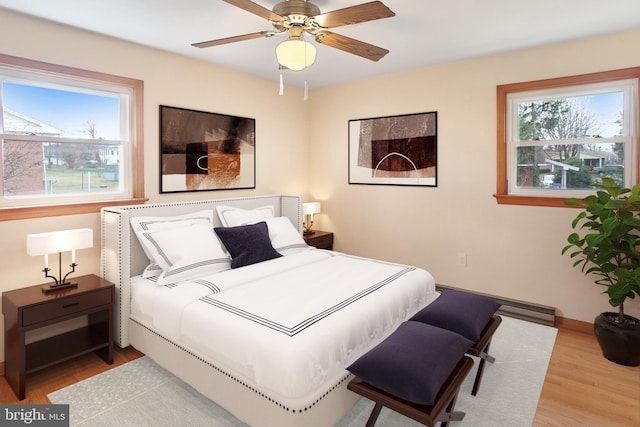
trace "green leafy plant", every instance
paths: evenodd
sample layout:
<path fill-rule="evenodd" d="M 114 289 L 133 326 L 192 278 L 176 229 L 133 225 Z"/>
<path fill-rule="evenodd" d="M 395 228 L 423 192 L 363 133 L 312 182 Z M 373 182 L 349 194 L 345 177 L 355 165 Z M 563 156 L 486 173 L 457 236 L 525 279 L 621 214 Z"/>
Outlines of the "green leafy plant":
<path fill-rule="evenodd" d="M 624 308 L 625 300 L 640 294 L 640 184 L 636 184 L 630 189 L 617 186 L 613 179 L 604 177 L 601 184 L 593 184 L 598 189 L 595 195 L 590 195 L 582 199 L 569 199 L 564 203 L 575 206 L 583 206 L 584 210 L 572 221 L 572 228 L 584 230 L 583 237 L 576 232 L 569 235 L 567 244 L 562 250 L 562 254 L 569 252 L 571 258 L 578 258 L 572 266 L 576 267 L 580 266 L 584 273 L 598 276 L 595 283 L 606 287 L 610 305 L 618 308 L 618 323 L 625 323 Z"/>

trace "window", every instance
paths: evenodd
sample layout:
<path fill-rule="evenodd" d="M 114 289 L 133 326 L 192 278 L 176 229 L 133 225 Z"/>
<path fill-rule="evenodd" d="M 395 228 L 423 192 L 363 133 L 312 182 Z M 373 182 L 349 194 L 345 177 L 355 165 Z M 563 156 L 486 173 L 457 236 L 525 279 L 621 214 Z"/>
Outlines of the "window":
<path fill-rule="evenodd" d="M 2 220 L 98 211 L 101 206 L 117 204 L 138 203 L 143 201 L 142 85 L 141 81 L 0 55 L 0 171 L 0 214 Z"/>
<path fill-rule="evenodd" d="M 498 116 L 498 164 L 497 203 L 548 206 L 564 206 L 564 200 L 569 197 L 583 197 L 593 192 L 593 184 L 601 182 L 602 177 L 609 176 L 622 186 L 631 187 L 637 180 L 638 84 L 640 68 L 628 69 L 539 81 L 497 86 Z"/>

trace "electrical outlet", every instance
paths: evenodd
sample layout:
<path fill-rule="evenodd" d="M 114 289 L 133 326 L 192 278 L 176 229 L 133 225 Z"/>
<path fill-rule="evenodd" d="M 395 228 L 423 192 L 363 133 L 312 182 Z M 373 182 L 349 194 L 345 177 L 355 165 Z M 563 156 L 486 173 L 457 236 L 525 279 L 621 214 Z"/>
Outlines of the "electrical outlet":
<path fill-rule="evenodd" d="M 461 253 L 457 253 L 457 265 L 462 267 L 466 267 L 467 265 L 467 257 L 466 253 L 459 252 Z"/>

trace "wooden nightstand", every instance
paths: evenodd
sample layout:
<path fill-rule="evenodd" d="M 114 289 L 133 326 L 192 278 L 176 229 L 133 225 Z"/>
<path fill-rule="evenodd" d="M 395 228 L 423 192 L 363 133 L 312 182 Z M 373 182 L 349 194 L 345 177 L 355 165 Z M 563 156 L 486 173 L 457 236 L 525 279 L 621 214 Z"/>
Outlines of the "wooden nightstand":
<path fill-rule="evenodd" d="M 332 232 L 328 232 L 316 230 L 312 234 L 302 235 L 307 245 L 313 246 L 319 249 L 323 249 L 332 250 L 333 244 L 334 236 Z"/>
<path fill-rule="evenodd" d="M 86 353 L 94 351 L 108 364 L 113 364 L 113 306 L 115 299 L 115 285 L 95 275 L 87 275 L 71 279 L 79 284 L 77 288 L 62 290 L 45 294 L 42 290 L 43 284 L 5 292 L 2 296 L 2 311 L 4 315 L 5 333 L 5 378 L 17 396 L 22 401 L 25 397 L 25 380 L 27 374 Z M 87 326 L 81 328 L 27 344 L 26 339 L 27 332 L 49 325 L 79 317 L 84 315 L 88 317 Z"/>

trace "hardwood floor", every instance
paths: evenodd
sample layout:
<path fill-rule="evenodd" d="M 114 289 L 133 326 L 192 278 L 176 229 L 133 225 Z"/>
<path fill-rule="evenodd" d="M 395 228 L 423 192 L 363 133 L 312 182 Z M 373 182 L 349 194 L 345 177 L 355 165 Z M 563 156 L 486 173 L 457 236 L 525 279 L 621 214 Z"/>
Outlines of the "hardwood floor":
<path fill-rule="evenodd" d="M 551 426 L 558 427 L 628 427 L 640 425 L 640 367 L 627 367 L 616 365 L 603 358 L 595 338 L 592 334 L 575 331 L 564 327 L 560 327 L 534 421 L 533 427 Z M 114 364 L 109 366 L 92 353 L 29 375 L 27 385 L 27 397 L 23 402 L 19 402 L 4 379 L 0 377 L 0 403 L 49 403 L 47 394 L 71 384 L 82 380 L 140 357 L 141 353 L 130 347 L 125 349 L 116 349 Z"/>
<path fill-rule="evenodd" d="M 610 362 L 603 357 L 594 335 L 575 331 L 560 327 L 541 394 L 533 426 L 537 427 L 546 426 L 560 427 L 564 426 L 605 427 L 640 426 L 640 367 L 626 367 Z"/>

